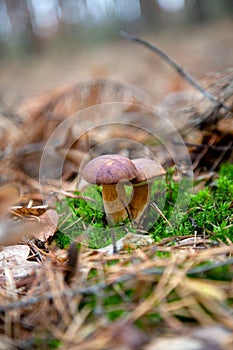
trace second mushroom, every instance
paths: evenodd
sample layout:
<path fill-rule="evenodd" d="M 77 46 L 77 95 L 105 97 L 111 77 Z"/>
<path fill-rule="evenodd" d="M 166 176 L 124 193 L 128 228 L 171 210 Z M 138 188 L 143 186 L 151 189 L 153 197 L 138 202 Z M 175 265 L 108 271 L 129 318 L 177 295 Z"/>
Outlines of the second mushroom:
<path fill-rule="evenodd" d="M 131 215 L 131 219 L 136 222 L 139 223 L 139 222 L 149 203 L 151 192 L 151 185 L 156 177 L 164 175 L 166 172 L 164 168 L 162 167 L 160 163 L 154 160 L 146 158 L 140 158 L 132 160 L 137 170 L 137 176 L 131 182 L 133 186 L 133 192 L 132 197 L 128 206 Z"/>

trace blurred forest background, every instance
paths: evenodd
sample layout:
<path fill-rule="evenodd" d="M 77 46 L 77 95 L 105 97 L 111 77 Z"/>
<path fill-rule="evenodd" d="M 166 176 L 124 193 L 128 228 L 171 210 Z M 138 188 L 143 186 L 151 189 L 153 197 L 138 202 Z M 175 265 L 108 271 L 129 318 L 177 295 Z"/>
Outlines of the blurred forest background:
<path fill-rule="evenodd" d="M 156 102 L 168 92 L 184 88 L 185 84 L 161 60 L 145 50 L 120 38 L 118 32 L 122 29 L 143 37 L 160 47 L 173 57 L 193 74 L 202 74 L 212 70 L 218 70 L 232 65 L 233 60 L 232 39 L 232 30 L 233 0 L 225 0 L 95 0 L 0 0 L 0 95 L 1 101 L 8 105 L 17 103 L 18 99 L 29 97 L 60 85 L 75 83 L 94 76 L 110 77 L 138 86 L 154 96 Z M 161 76 L 167 77 L 164 81 Z"/>

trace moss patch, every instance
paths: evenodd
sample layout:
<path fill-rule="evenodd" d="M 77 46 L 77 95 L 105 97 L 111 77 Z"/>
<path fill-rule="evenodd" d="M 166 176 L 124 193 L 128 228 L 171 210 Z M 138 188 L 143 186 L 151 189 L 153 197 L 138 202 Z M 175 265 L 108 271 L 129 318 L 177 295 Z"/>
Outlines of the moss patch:
<path fill-rule="evenodd" d="M 177 205 L 177 200 L 181 184 L 174 179 L 174 171 L 169 169 L 165 180 L 157 181 L 152 188 L 152 199 L 161 210 L 168 222 L 172 216 L 171 228 L 161 215 L 153 208 L 148 209 L 144 222 L 148 232 L 157 241 L 173 236 L 193 235 L 195 233 L 202 236 L 207 236 L 214 240 L 221 240 L 226 242 L 227 238 L 233 240 L 232 211 L 233 185 L 233 164 L 223 164 L 215 179 L 206 184 L 198 193 L 191 193 L 188 188 L 182 192 L 184 199 L 190 205 L 184 210 L 181 206 Z M 102 204 L 101 188 L 97 186 L 89 186 L 87 190 L 81 194 L 88 199 L 76 198 L 68 198 L 61 203 L 57 203 L 57 209 L 62 216 L 59 231 L 55 237 L 60 247 L 65 247 L 69 241 L 78 236 L 82 236 L 87 245 L 92 248 L 97 248 L 105 246 L 111 243 L 111 236 L 109 228 Z M 135 229 L 130 222 L 116 226 L 116 230 L 117 238 L 121 238 L 126 233 L 126 229 L 135 232 Z M 178 225 L 174 225 L 173 222 L 178 222 Z M 80 196 L 80 192 L 75 193 Z"/>

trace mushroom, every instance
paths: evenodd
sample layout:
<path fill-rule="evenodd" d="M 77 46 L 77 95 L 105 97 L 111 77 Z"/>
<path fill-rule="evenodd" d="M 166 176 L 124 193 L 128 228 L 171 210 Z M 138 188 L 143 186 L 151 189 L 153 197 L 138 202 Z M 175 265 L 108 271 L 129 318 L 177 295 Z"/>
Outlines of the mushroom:
<path fill-rule="evenodd" d="M 105 210 L 107 217 L 113 220 L 113 222 L 119 222 L 129 217 L 127 207 L 128 200 L 125 191 L 124 187 L 124 183 L 129 181 L 136 177 L 137 171 L 132 161 L 125 157 L 118 155 L 113 155 L 103 155 L 95 158 L 88 162 L 83 169 L 82 174 L 83 178 L 89 183 L 100 185 L 102 185 L 102 196 Z"/>
<path fill-rule="evenodd" d="M 130 213 L 131 219 L 138 223 L 140 220 L 144 212 L 148 205 L 150 197 L 151 191 L 151 185 L 154 179 L 159 176 L 164 175 L 166 172 L 164 168 L 162 167 L 160 163 L 154 160 L 145 158 L 138 158 L 131 161 L 135 166 L 137 170 L 137 176 L 130 182 L 133 186 L 133 193 L 132 197 L 128 206 Z"/>

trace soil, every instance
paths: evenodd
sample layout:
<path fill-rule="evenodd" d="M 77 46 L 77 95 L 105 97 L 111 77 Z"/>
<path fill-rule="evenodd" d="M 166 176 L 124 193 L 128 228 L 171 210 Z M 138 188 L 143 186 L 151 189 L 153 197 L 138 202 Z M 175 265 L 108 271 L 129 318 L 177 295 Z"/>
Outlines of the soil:
<path fill-rule="evenodd" d="M 118 40 L 96 44 L 85 43 L 56 48 L 52 45 L 39 53 L 8 58 L 0 61 L 0 96 L 8 104 L 17 104 L 19 100 L 32 97 L 59 86 L 74 84 L 95 77 L 106 77 L 130 84 L 150 94 L 156 103 L 162 100 L 167 93 L 187 88 L 188 84 L 183 79 L 158 57 L 144 48 L 120 38 Z M 216 22 L 206 23 L 205 25 L 173 30 L 162 31 L 158 33 L 143 34 L 142 36 L 165 51 L 192 74 L 197 77 L 212 71 L 218 71 L 231 66 L 233 61 L 232 34 L 232 22 L 227 19 Z"/>

